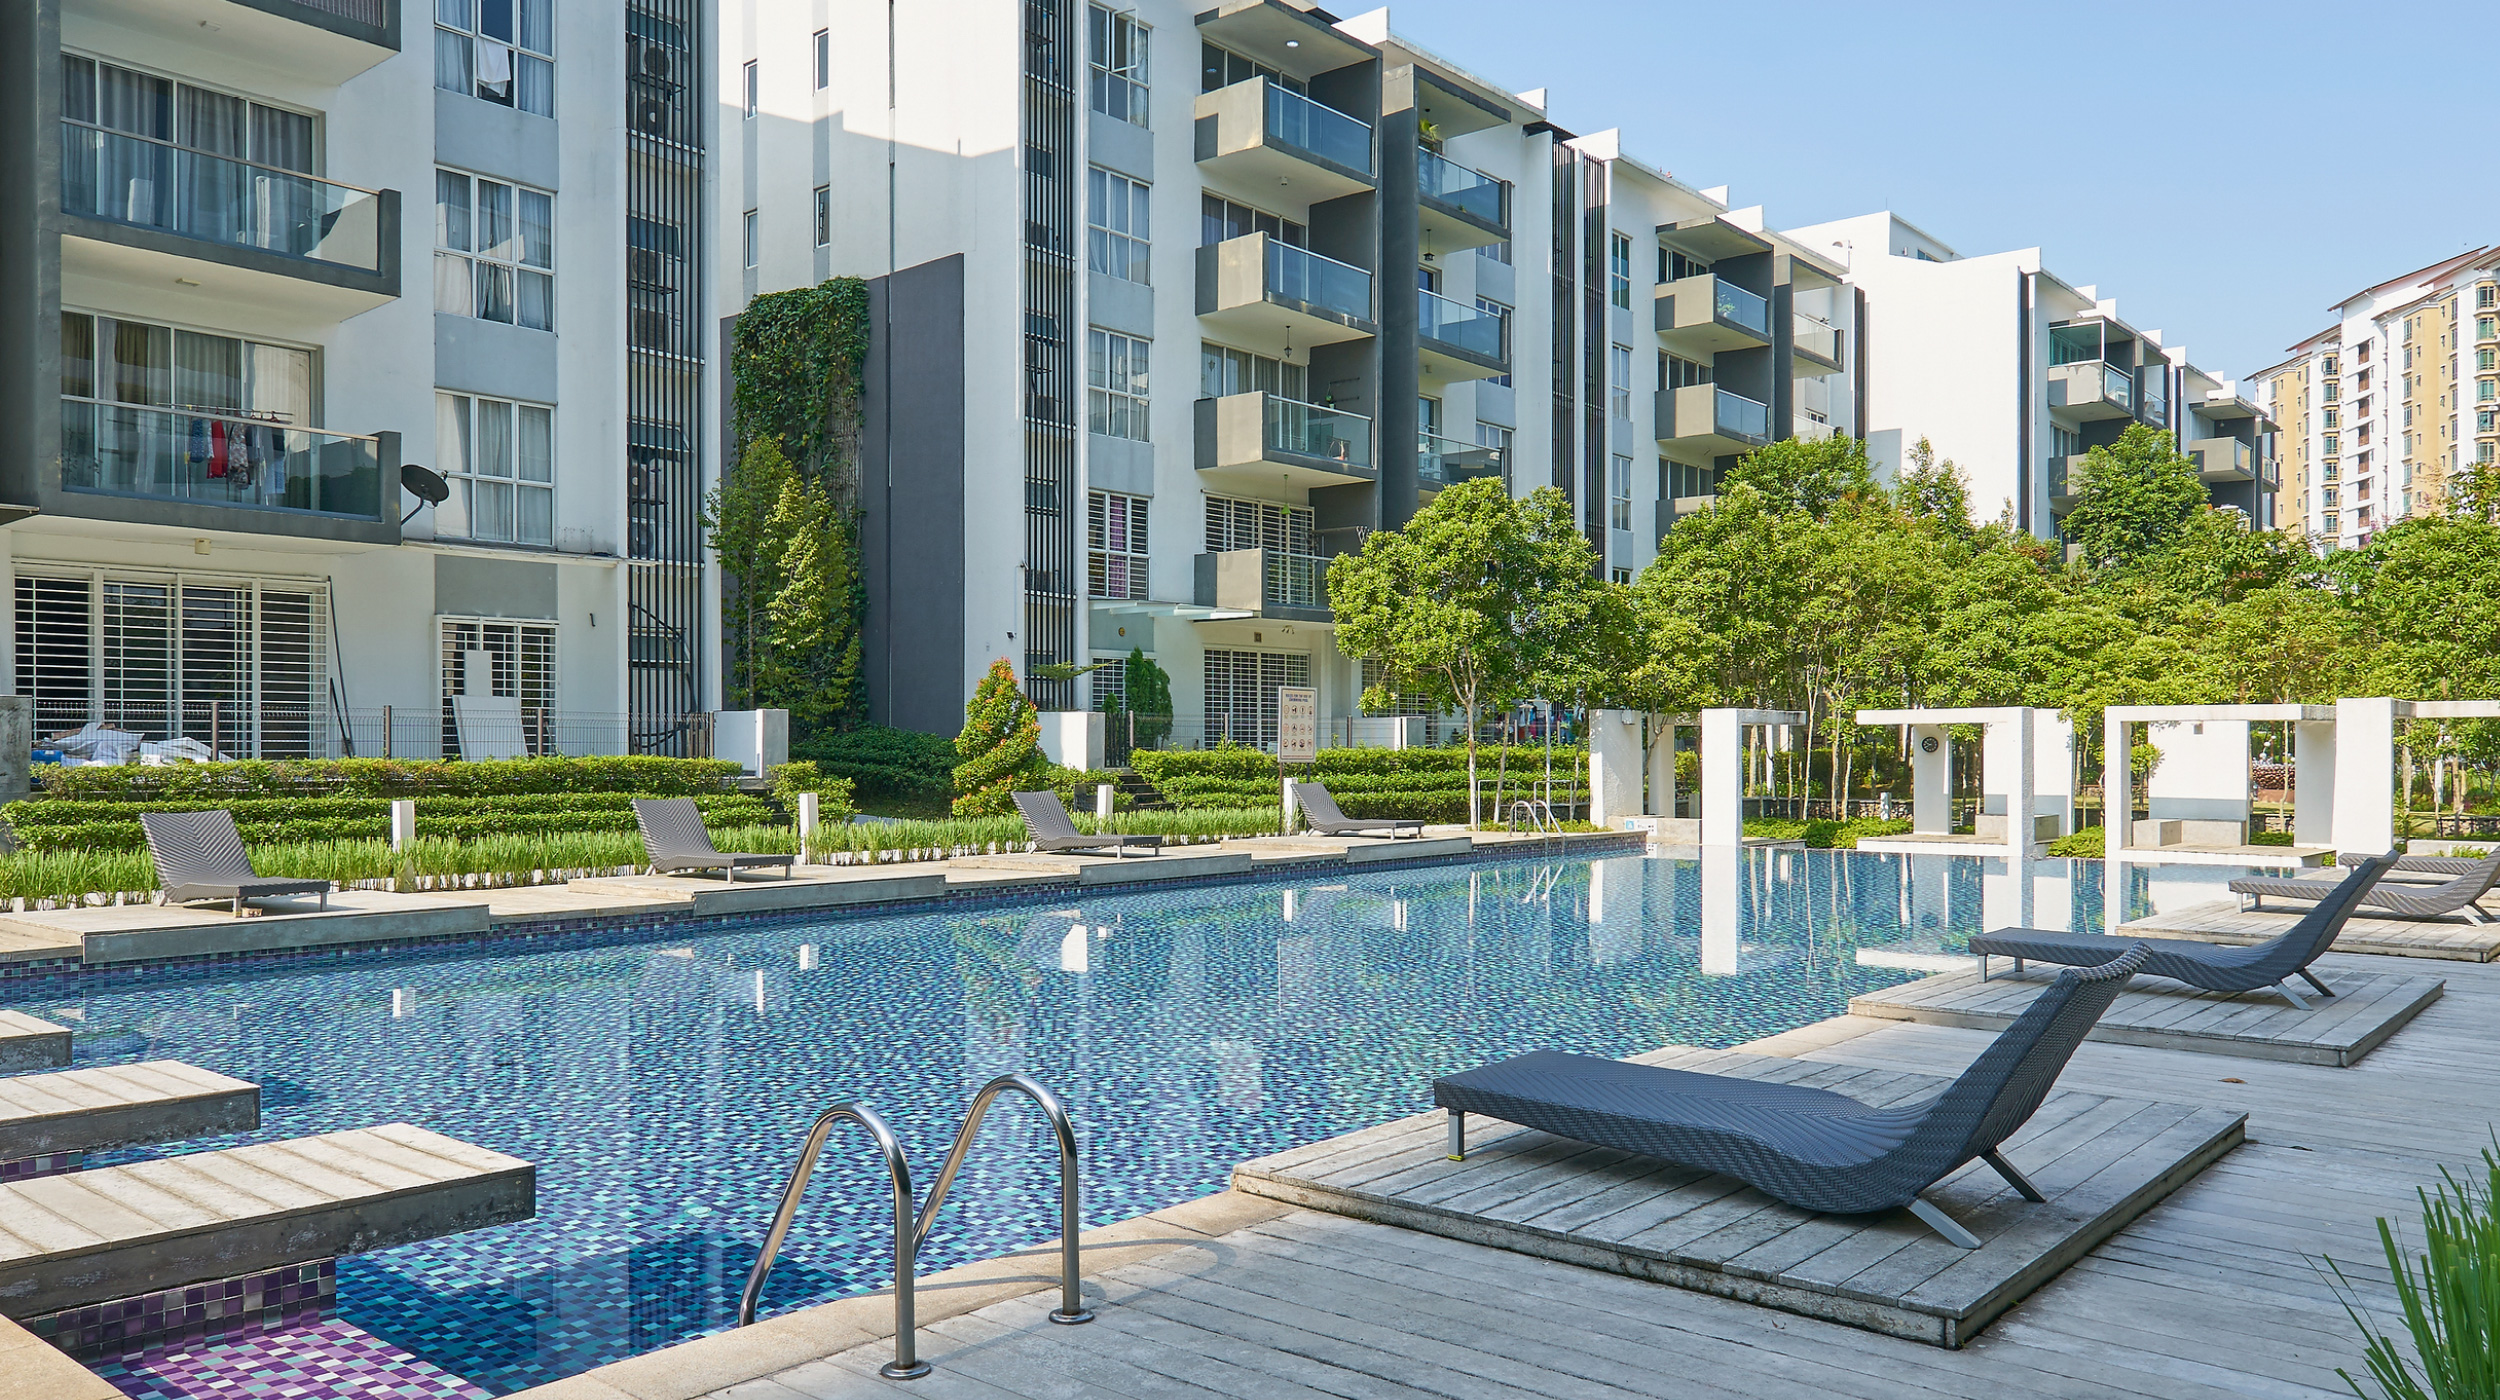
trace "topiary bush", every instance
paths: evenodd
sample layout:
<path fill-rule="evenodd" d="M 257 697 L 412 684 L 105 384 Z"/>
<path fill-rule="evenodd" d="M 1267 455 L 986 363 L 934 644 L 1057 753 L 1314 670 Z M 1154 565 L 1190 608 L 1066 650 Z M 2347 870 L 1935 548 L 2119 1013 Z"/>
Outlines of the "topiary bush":
<path fill-rule="evenodd" d="M 994 663 L 966 705 L 966 723 L 954 742 L 959 761 L 952 777 L 957 795 L 952 808 L 957 817 L 1012 815 L 1011 792 L 1037 790 L 1044 782 L 1049 764 L 1041 751 L 1038 712 L 1018 688 L 1012 668 L 1003 657 Z"/>

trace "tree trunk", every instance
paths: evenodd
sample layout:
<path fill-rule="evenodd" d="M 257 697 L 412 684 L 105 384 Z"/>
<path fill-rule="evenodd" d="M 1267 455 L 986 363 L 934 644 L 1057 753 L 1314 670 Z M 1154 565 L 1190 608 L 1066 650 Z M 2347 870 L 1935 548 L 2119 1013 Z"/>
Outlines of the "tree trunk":
<path fill-rule="evenodd" d="M 1476 747 L 1476 724 L 1477 704 L 1475 695 L 1471 689 L 1465 706 L 1467 731 L 1466 737 L 1469 804 L 1468 830 L 1477 830 L 1480 825 L 1480 794 Z"/>

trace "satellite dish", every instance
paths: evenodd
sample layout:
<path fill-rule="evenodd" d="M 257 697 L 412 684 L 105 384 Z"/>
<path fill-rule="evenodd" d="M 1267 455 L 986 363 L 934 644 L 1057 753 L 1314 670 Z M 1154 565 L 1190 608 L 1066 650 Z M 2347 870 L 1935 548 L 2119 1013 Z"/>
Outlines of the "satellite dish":
<path fill-rule="evenodd" d="M 403 526 L 425 505 L 440 505 L 450 497 L 450 486 L 439 474 L 418 464 L 402 464 L 401 479 L 403 489 L 420 499 L 420 506 L 412 508 L 402 520 Z"/>

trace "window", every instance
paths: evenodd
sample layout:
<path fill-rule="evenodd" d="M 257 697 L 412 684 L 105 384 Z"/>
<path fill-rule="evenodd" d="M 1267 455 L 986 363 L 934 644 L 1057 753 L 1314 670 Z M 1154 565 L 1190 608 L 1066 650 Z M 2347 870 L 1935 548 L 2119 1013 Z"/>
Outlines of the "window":
<path fill-rule="evenodd" d="M 2339 452 L 2339 434 L 2331 432 L 2322 434 L 2322 453 L 2333 454 Z"/>
<path fill-rule="evenodd" d="M 1662 252 L 1662 280 L 1672 282 L 1695 276 L 1708 275 L 1711 271 L 1711 264 L 1688 256 L 1683 253 L 1669 250 Z"/>
<path fill-rule="evenodd" d="M 1479 295 L 1475 300 L 1476 309 L 1481 313 L 1495 317 L 1502 323 L 1500 345 L 1509 345 L 1509 322 L 1514 310 L 1511 306 Z M 1511 374 L 1507 372 L 1487 377 L 1484 382 L 1504 387 L 1511 387 L 1513 382 Z"/>
<path fill-rule="evenodd" d="M 2500 400 L 2500 380 L 2488 379 L 2479 379 L 2476 388 L 2476 402 L 2481 403 L 2491 403 Z"/>
<path fill-rule="evenodd" d="M 1611 581 L 1618 585 L 1627 586 L 1631 585 L 1633 581 L 1633 570 L 1627 567 L 1621 567 L 1610 570 Z"/>
<path fill-rule="evenodd" d="M 1148 440 L 1148 366 L 1150 342 L 1115 332 L 1092 328 L 1089 332 L 1088 380 L 1089 384 L 1089 426 L 1091 431 L 1113 437 L 1141 441 Z"/>
<path fill-rule="evenodd" d="M 814 86 L 817 90 L 829 89 L 831 71 L 829 30 L 818 30 L 813 34 Z"/>
<path fill-rule="evenodd" d="M 2324 428 L 2331 430 L 2338 428 L 2340 416 L 2339 410 L 2334 408 L 2322 409 L 2322 420 Z"/>
<path fill-rule="evenodd" d="M 2500 317 L 2488 316 L 2478 316 L 2476 323 L 2476 335 L 2478 340 L 2500 338 Z"/>
<path fill-rule="evenodd" d="M 1137 600 L 1148 598 L 1148 497 L 1098 491 L 1089 493 L 1088 542 L 1088 593 L 1092 597 Z"/>
<path fill-rule="evenodd" d="M 1712 383 L 1712 370 L 1710 365 L 1663 353 L 1659 360 L 1660 378 L 1659 388 L 1664 392 L 1693 385 Z"/>
<path fill-rule="evenodd" d="M 1512 248 L 1509 240 L 1503 240 L 1495 243 L 1480 245 L 1475 249 L 1476 255 L 1489 261 L 1504 265 L 1510 265 L 1512 261 Z"/>
<path fill-rule="evenodd" d="M 2488 372 L 2500 367 L 2500 352 L 2488 347 L 2477 349 L 2475 367 L 2479 371 Z"/>
<path fill-rule="evenodd" d="M 2478 309 L 2489 309 L 2500 303 L 2500 288 L 2487 283 L 2478 285 L 2476 289 L 2476 305 Z"/>
<path fill-rule="evenodd" d="M 759 223 L 757 210 L 750 209 L 744 212 L 742 220 L 742 238 L 743 266 L 752 269 L 759 265 Z"/>
<path fill-rule="evenodd" d="M 1128 710 L 1125 654 L 1105 654 L 1097 652 L 1094 659 L 1098 667 L 1089 673 L 1092 706 L 1097 711 L 1115 714 Z"/>
<path fill-rule="evenodd" d="M 1609 296 L 1611 304 L 1618 308 L 1629 309 L 1631 305 L 1631 280 L 1632 242 L 1629 236 L 1619 233 L 1609 233 Z"/>
<path fill-rule="evenodd" d="M 1299 247 L 1307 246 L 1307 230 L 1304 225 L 1211 194 L 1202 196 L 1202 245 L 1209 245 L 1263 231 L 1284 244 Z"/>
<path fill-rule="evenodd" d="M 628 251 L 629 344 L 633 349 L 675 354 L 691 354 L 689 321 L 683 314 L 680 290 L 683 279 L 682 246 L 677 225 L 636 215 L 627 217 Z"/>
<path fill-rule="evenodd" d="M 2339 503 L 2339 491 L 2337 487 L 2321 487 L 2321 498 L 2324 505 L 2329 508 L 2335 508 Z"/>
<path fill-rule="evenodd" d="M 1494 458 L 1494 465 L 1507 469 L 1509 455 L 1513 445 L 1514 430 L 1506 426 L 1480 420 L 1476 423 L 1476 441 L 1479 446 L 1490 450 Z"/>
<path fill-rule="evenodd" d="M 758 64 L 753 59 L 743 65 L 742 74 L 743 116 L 750 119 L 757 115 L 759 91 Z"/>
<path fill-rule="evenodd" d="M 438 89 L 461 93 L 542 116 L 552 116 L 552 14 L 556 0 L 436 0 L 435 84 Z"/>
<path fill-rule="evenodd" d="M 550 748 L 547 719 L 554 706 L 554 658 L 556 630 L 553 625 L 446 619 L 441 622 L 442 668 L 442 752 L 448 756 L 460 753 L 460 727 L 452 696 L 516 698 L 524 715 L 521 738 L 533 757 Z"/>
<path fill-rule="evenodd" d="M 1209 495 L 1205 499 L 1205 551 L 1211 553 L 1261 548 L 1279 554 L 1310 556 L 1317 555 L 1315 517 L 1310 508 Z"/>
<path fill-rule="evenodd" d="M 552 195 L 448 170 L 437 170 L 436 310 L 441 313 L 501 322 L 537 330 L 552 330 Z"/>
<path fill-rule="evenodd" d="M 1632 416 L 1631 395 L 1632 351 L 1630 346 L 1618 344 L 1611 347 L 1609 360 L 1610 368 L 1608 391 L 1609 411 L 1613 418 L 1628 422 Z"/>
<path fill-rule="evenodd" d="M 2500 410 L 2477 410 L 2476 421 L 2476 432 L 2481 433 L 2489 433 L 2500 429 Z"/>
<path fill-rule="evenodd" d="M 2337 356 L 2330 355 L 2323 357 L 2321 364 L 2322 373 L 2328 376 L 2336 376 L 2339 372 L 2339 361 Z"/>
<path fill-rule="evenodd" d="M 63 54 L 62 120 L 203 154 L 307 174 L 320 173 L 317 117 L 99 61 Z M 185 207 L 177 217 L 172 210 L 176 177 L 161 163 L 174 158 L 161 147 L 116 140 L 104 148 L 108 179 L 98 182 L 89 172 L 97 147 L 85 147 L 64 182 L 65 199 L 75 211 L 144 225 L 241 223 L 245 217 L 235 206 L 255 196 L 244 191 L 245 172 L 214 162 L 184 160 Z M 300 197 L 282 181 L 249 180 L 281 197 Z"/>
<path fill-rule="evenodd" d="M 1149 29 L 1134 17 L 1098 5 L 1091 7 L 1089 16 L 1090 100 L 1094 111 L 1141 126 L 1148 125 L 1147 102 Z"/>
<path fill-rule="evenodd" d="M 814 243 L 818 247 L 828 247 L 832 240 L 831 233 L 830 186 L 817 186 L 813 192 Z"/>
<path fill-rule="evenodd" d="M 2051 439 L 2051 459 L 2083 456 L 2086 451 L 2080 431 L 2063 427 L 2052 422 L 2050 427 Z"/>
<path fill-rule="evenodd" d="M 1629 531 L 1632 527 L 1632 488 L 1631 484 L 1633 460 L 1630 456 L 1617 454 L 1610 457 L 1607 481 L 1608 491 L 1609 526 L 1613 530 Z"/>
<path fill-rule="evenodd" d="M 1262 77 L 1277 85 L 1298 93 L 1306 93 L 1306 85 L 1302 80 L 1211 43 L 1202 43 L 1202 63 L 1201 92 L 1213 92 L 1238 83 Z"/>
<path fill-rule="evenodd" d="M 65 309 L 61 316 L 61 484 L 66 489 L 172 496 L 220 504 L 376 513 L 368 486 L 365 500 L 351 503 L 352 482 L 311 471 L 316 438 L 286 430 L 320 426 L 319 359 L 314 351 Z"/>
<path fill-rule="evenodd" d="M 1089 170 L 1088 201 L 1088 265 L 1091 270 L 1132 282 L 1149 282 L 1149 186 L 1098 166 Z"/>
<path fill-rule="evenodd" d="M 552 409 L 545 407 L 451 393 L 437 393 L 436 467 L 455 487 L 454 498 L 438 508 L 437 530 L 446 535 L 485 541 L 546 546 L 553 544 Z"/>
<path fill-rule="evenodd" d="M 1201 397 L 1216 398 L 1245 393 L 1263 392 L 1298 401 L 1307 401 L 1307 370 L 1303 365 L 1210 343 L 1201 343 Z"/>
<path fill-rule="evenodd" d="M 1304 653 L 1211 650 L 1204 651 L 1205 742 L 1211 746 L 1226 742 L 1273 748 L 1277 739 L 1277 691 L 1284 686 L 1307 686 L 1310 682 L 1310 657 Z"/>

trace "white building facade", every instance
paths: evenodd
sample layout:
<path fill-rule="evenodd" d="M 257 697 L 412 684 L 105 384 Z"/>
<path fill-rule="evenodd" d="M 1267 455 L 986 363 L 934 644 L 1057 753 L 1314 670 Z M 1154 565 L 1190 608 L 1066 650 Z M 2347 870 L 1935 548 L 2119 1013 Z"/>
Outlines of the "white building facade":
<path fill-rule="evenodd" d="M 21 333 L 0 366 L 11 447 L 0 470 L 1 544 L 15 605 L 8 669 L 46 734 L 97 722 L 261 757 L 460 751 L 448 697 L 493 695 L 527 715 L 525 751 L 684 751 L 692 713 L 708 708 L 698 476 L 711 387 L 701 260 L 708 109 L 699 101 L 706 19 L 693 0 L 588 7 L 545 0 L 29 0 L 0 19 L 10 73 L 1 296 Z"/>

